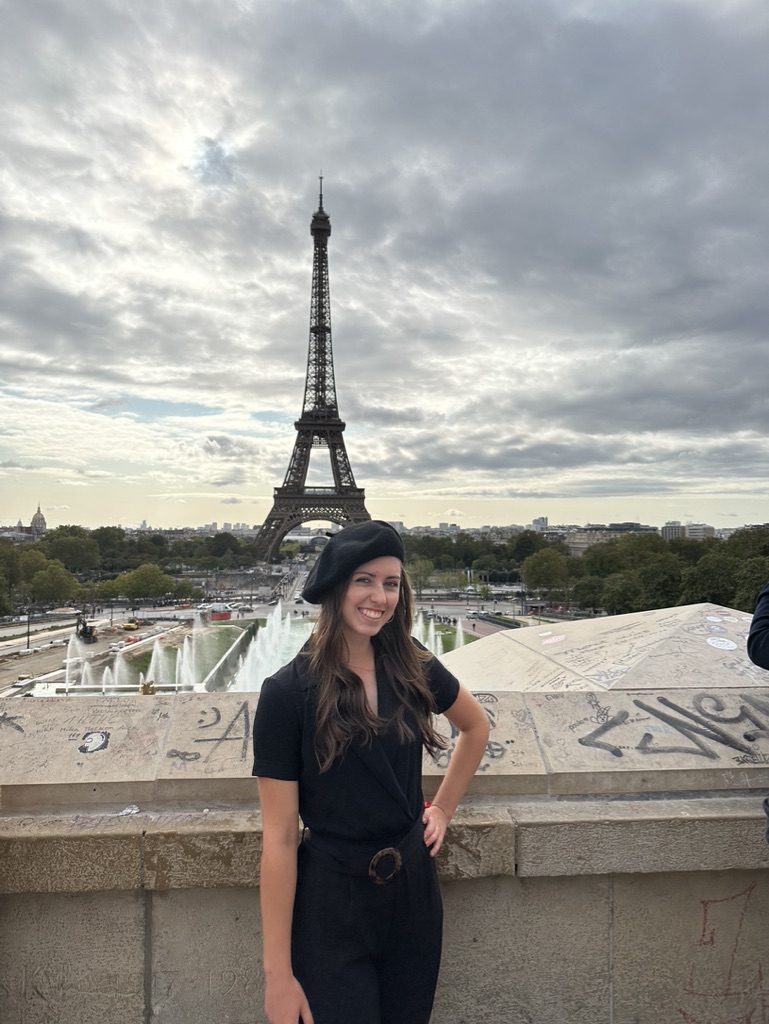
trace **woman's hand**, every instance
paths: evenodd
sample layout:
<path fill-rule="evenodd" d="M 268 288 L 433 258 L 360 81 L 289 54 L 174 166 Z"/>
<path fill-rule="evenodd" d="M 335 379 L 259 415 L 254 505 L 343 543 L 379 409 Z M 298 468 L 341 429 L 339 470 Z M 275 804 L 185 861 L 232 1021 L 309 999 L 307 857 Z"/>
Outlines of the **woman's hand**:
<path fill-rule="evenodd" d="M 269 1024 L 296 1024 L 300 1019 L 303 1024 L 313 1024 L 313 1017 L 307 1000 L 302 987 L 295 977 L 291 974 L 272 975 L 266 974 L 265 1011 Z"/>
<path fill-rule="evenodd" d="M 431 847 L 430 854 L 434 858 L 441 848 L 449 821 L 448 816 L 442 808 L 435 804 L 428 804 L 425 809 L 422 820 L 425 825 L 424 841 L 427 846 Z"/>

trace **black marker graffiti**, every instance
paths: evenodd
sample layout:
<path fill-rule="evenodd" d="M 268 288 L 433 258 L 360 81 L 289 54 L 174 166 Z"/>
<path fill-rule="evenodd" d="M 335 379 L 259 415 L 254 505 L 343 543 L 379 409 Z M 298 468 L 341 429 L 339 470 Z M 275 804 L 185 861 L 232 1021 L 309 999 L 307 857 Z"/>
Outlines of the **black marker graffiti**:
<path fill-rule="evenodd" d="M 6 726 L 24 734 L 24 728 L 17 723 L 21 716 L 10 716 L 4 711 L 0 716 L 0 726 Z"/>
<path fill-rule="evenodd" d="M 726 701 L 718 695 L 700 693 L 693 696 L 692 703 L 694 710 L 689 710 L 663 696 L 657 696 L 657 706 L 635 698 L 632 703 L 653 718 L 668 726 L 685 739 L 687 744 L 663 744 L 651 732 L 645 731 L 633 748 L 643 754 L 685 753 L 716 760 L 720 754 L 711 744 L 724 746 L 745 755 L 756 756 L 754 744 L 759 737 L 769 735 L 769 702 L 761 697 L 747 694 L 735 694 L 734 701 L 739 703 L 736 710 L 729 711 Z M 587 736 L 577 738 L 580 745 L 605 750 L 616 757 L 623 757 L 622 747 L 601 738 L 629 722 L 628 710 L 620 710 Z M 721 727 L 730 725 L 744 728 L 731 730 Z"/>
<path fill-rule="evenodd" d="M 237 742 L 241 743 L 240 760 L 246 760 L 248 753 L 251 736 L 250 716 L 248 703 L 244 701 L 222 733 L 212 737 L 198 737 L 194 738 L 194 743 L 209 743 L 213 745 L 203 761 L 207 763 L 218 750 L 222 743 Z M 204 712 L 198 722 L 200 730 L 213 728 L 221 723 L 222 719 L 221 713 L 217 707 L 213 707 L 214 720 L 206 722 Z"/>
<path fill-rule="evenodd" d="M 93 753 L 104 750 L 108 747 L 110 736 L 109 731 L 99 730 L 94 730 L 86 732 L 83 736 L 81 744 L 78 747 L 78 751 L 85 754 Z"/>

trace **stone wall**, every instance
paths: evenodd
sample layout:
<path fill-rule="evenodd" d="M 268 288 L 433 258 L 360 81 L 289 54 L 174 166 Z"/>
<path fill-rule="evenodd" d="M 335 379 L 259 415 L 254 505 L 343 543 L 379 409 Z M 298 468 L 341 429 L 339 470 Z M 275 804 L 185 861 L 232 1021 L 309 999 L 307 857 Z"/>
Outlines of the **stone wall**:
<path fill-rule="evenodd" d="M 493 724 L 488 749 L 471 793 L 454 821 L 439 866 L 446 908 L 445 956 L 433 1024 L 516 1024 L 769 1024 L 769 857 L 760 802 L 769 785 L 769 690 L 478 694 Z M 256 694 L 192 694 L 122 698 L 19 698 L 0 701 L 0 1015 L 3 1024 L 251 1024 L 263 1021 L 258 902 L 260 823 L 255 779 L 250 779 L 250 732 Z M 425 791 L 431 793 L 451 750 L 425 766 Z"/>

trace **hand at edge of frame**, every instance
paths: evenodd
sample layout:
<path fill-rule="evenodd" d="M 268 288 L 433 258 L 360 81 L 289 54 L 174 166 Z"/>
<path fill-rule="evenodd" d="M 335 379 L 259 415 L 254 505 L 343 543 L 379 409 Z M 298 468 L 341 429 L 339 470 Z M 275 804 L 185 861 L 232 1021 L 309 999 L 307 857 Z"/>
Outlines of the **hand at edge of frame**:
<path fill-rule="evenodd" d="M 271 978 L 268 974 L 266 978 L 265 1003 L 265 1013 L 269 1024 L 296 1024 L 300 1021 L 304 1024 L 313 1024 L 313 1017 L 306 997 L 303 988 L 294 975 L 283 975 Z"/>

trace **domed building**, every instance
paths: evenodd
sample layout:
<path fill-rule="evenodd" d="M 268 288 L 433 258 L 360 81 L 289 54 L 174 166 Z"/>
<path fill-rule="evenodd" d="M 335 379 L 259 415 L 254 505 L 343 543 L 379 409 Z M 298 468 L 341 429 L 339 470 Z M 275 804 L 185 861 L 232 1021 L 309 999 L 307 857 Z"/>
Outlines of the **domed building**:
<path fill-rule="evenodd" d="M 37 510 L 32 518 L 30 526 L 30 531 L 34 537 L 41 537 L 47 532 L 47 526 L 45 518 L 41 511 L 39 502 L 38 505 Z"/>

